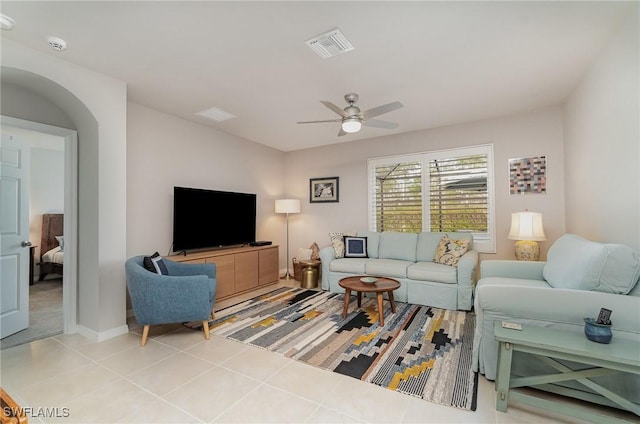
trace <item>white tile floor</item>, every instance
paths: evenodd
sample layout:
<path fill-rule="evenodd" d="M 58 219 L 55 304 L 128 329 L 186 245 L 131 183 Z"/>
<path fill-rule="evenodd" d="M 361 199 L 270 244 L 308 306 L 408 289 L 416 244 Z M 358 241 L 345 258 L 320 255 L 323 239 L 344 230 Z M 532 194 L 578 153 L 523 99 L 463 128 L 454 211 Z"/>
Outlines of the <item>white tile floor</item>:
<path fill-rule="evenodd" d="M 79 335 L 61 335 L 1 351 L 1 385 L 20 405 L 33 408 L 29 423 L 52 422 L 75 423 L 216 423 L 239 422 L 336 423 L 382 422 L 387 423 L 555 423 L 560 422 L 575 423 L 579 421 L 512 404 L 507 413 L 495 412 L 494 384 L 480 376 L 477 411 L 473 412 L 442 406 L 401 394 L 334 373 L 318 369 L 273 353 L 215 336 L 206 342 L 202 334 L 177 325 L 152 327 L 150 340 L 145 348 L 140 348 L 140 330 L 133 321 L 130 333 L 99 343 L 92 342 Z M 238 298 L 217 304 L 220 308 L 243 299 Z M 44 408 L 48 408 L 48 414 L 60 416 L 48 418 Z"/>

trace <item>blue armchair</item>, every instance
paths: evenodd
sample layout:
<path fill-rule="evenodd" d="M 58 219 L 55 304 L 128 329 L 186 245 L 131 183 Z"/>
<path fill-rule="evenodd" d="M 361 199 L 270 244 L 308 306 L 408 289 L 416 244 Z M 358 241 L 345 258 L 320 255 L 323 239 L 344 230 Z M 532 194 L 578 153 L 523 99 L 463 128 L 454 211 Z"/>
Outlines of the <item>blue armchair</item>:
<path fill-rule="evenodd" d="M 146 345 L 150 325 L 195 321 L 202 321 L 205 339 L 209 340 L 209 330 L 208 321 L 213 315 L 213 309 L 217 284 L 215 264 L 186 264 L 163 259 L 169 275 L 162 275 L 151 272 L 144 268 L 142 255 L 128 259 L 125 266 L 127 285 L 136 319 L 140 325 L 144 325 L 141 346 Z"/>

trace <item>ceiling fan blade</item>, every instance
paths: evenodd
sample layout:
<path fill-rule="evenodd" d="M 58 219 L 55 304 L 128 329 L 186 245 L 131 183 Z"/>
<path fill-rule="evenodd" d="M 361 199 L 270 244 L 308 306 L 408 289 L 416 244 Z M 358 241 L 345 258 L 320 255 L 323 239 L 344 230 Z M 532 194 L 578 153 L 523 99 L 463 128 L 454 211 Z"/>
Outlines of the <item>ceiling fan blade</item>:
<path fill-rule="evenodd" d="M 397 101 L 391 103 L 376 107 L 368 110 L 363 113 L 363 117 L 366 119 L 381 115 L 398 109 L 403 107 L 403 104 Z"/>
<path fill-rule="evenodd" d="M 322 104 L 333 111 L 340 116 L 344 117 L 348 117 L 349 116 L 343 109 L 336 105 L 330 102 L 326 101 L 321 101 Z"/>
<path fill-rule="evenodd" d="M 343 136 L 347 134 L 347 132 L 345 132 L 341 127 L 338 133 L 338 136 Z"/>
<path fill-rule="evenodd" d="M 393 129 L 398 128 L 399 124 L 391 122 L 378 120 L 374 119 L 368 119 L 364 121 L 363 120 L 363 125 L 373 127 L 389 129 Z"/>
<path fill-rule="evenodd" d="M 340 122 L 343 120 L 341 119 L 335 119 L 331 120 L 326 120 L 308 121 L 303 121 L 297 122 L 298 124 L 317 123 L 323 123 L 336 122 Z"/>

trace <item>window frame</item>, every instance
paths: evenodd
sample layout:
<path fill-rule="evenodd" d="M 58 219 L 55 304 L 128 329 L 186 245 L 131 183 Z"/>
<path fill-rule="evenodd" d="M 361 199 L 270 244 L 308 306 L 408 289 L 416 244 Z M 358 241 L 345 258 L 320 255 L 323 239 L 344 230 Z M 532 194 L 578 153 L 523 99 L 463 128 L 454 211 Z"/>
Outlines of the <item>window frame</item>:
<path fill-rule="evenodd" d="M 443 149 L 434 151 L 372 158 L 368 158 L 368 227 L 370 231 L 377 231 L 376 226 L 377 225 L 375 204 L 376 200 L 376 166 L 407 162 L 420 162 L 422 166 L 422 232 L 430 231 L 430 182 L 429 163 L 433 160 L 449 159 L 475 155 L 487 155 L 487 233 L 473 233 L 474 250 L 483 253 L 496 253 L 495 216 L 494 156 L 493 151 L 493 144 L 480 145 L 456 148 Z"/>

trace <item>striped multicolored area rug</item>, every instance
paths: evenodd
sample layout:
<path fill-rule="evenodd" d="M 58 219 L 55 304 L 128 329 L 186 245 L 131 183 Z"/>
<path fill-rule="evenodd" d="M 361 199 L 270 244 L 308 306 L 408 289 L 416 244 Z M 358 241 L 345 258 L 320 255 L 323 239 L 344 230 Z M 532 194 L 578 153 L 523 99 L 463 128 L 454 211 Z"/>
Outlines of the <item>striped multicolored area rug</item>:
<path fill-rule="evenodd" d="M 475 410 L 477 397 L 477 374 L 472 371 L 471 361 L 475 318 L 475 314 L 396 302 L 396 312 L 392 314 L 389 303 L 385 301 L 384 326 L 380 328 L 375 298 L 363 297 L 362 308 L 358 309 L 354 295 L 346 319 L 341 318 L 344 298 L 342 294 L 295 288 L 281 288 L 269 293 L 218 311 L 210 323 L 211 333 L 279 353 L 303 362 L 433 402 L 468 410 Z"/>

